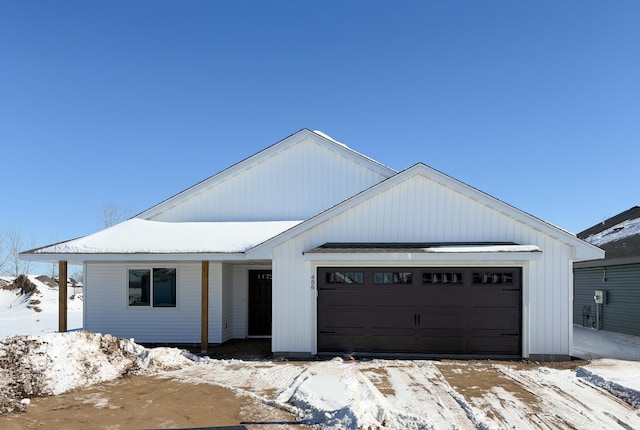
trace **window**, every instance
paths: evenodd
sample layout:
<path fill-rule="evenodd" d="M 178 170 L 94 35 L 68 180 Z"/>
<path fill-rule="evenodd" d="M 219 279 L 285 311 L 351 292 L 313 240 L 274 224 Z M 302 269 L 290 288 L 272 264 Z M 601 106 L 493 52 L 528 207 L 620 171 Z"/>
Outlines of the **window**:
<path fill-rule="evenodd" d="M 130 269 L 128 274 L 129 306 L 176 307 L 176 268 L 154 268 L 152 269 Z"/>
<path fill-rule="evenodd" d="M 462 273 L 458 272 L 452 272 L 434 273 L 428 272 L 423 274 L 423 284 L 462 284 Z"/>
<path fill-rule="evenodd" d="M 473 284 L 513 284 L 513 273 L 486 272 L 473 272 Z"/>
<path fill-rule="evenodd" d="M 413 279 L 413 272 L 373 272 L 373 280 L 374 284 L 411 284 Z"/>
<path fill-rule="evenodd" d="M 339 284 L 343 283 L 352 284 L 364 284 L 364 272 L 335 272 L 330 272 L 326 273 L 326 282 L 332 284 Z"/>

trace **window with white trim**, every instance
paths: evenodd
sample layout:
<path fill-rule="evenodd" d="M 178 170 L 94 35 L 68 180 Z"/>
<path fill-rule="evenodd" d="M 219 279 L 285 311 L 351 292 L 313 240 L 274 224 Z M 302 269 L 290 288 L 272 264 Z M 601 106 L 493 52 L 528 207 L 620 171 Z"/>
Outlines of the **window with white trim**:
<path fill-rule="evenodd" d="M 176 307 L 176 285 L 177 283 L 176 268 L 133 268 L 128 270 L 128 288 L 129 306 L 162 307 Z"/>

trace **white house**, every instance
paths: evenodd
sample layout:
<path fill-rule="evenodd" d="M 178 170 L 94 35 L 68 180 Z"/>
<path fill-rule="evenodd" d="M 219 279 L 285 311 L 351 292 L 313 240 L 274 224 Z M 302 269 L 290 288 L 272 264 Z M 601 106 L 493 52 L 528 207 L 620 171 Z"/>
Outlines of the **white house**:
<path fill-rule="evenodd" d="M 572 354 L 573 262 L 603 258 L 603 251 L 569 233 L 420 163 L 398 173 L 319 132 L 304 129 L 122 223 L 89 236 L 21 253 L 22 258 L 38 261 L 58 261 L 63 272 L 68 262 L 83 264 L 85 287 L 84 328 L 146 343 L 201 343 L 202 349 L 235 338 L 270 335 L 274 354 L 303 357 L 326 353 L 516 356 L 547 360 L 566 359 Z M 65 309 L 61 301 L 60 330 L 66 330 Z"/>

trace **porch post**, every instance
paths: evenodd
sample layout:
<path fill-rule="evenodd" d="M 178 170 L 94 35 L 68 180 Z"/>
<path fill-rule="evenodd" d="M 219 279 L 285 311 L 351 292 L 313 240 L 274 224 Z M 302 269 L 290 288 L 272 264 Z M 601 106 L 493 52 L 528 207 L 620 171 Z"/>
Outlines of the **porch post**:
<path fill-rule="evenodd" d="M 58 332 L 67 332 L 67 265 L 67 261 L 59 261 L 59 293 L 58 328 Z"/>
<path fill-rule="evenodd" d="M 208 352 L 208 326 L 209 304 L 209 261 L 202 261 L 201 296 L 201 351 L 203 354 Z"/>

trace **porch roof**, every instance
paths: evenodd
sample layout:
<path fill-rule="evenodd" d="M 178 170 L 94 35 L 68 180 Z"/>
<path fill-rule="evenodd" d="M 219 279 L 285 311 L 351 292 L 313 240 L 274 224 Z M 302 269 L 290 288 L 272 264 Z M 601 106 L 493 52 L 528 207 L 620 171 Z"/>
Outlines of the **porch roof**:
<path fill-rule="evenodd" d="M 134 218 L 87 236 L 27 251 L 20 255 L 24 258 L 37 261 L 41 259 L 48 261 L 55 255 L 63 255 L 144 254 L 186 254 L 241 253 L 279 234 L 300 223 L 302 221 L 214 222 L 160 222 Z"/>

